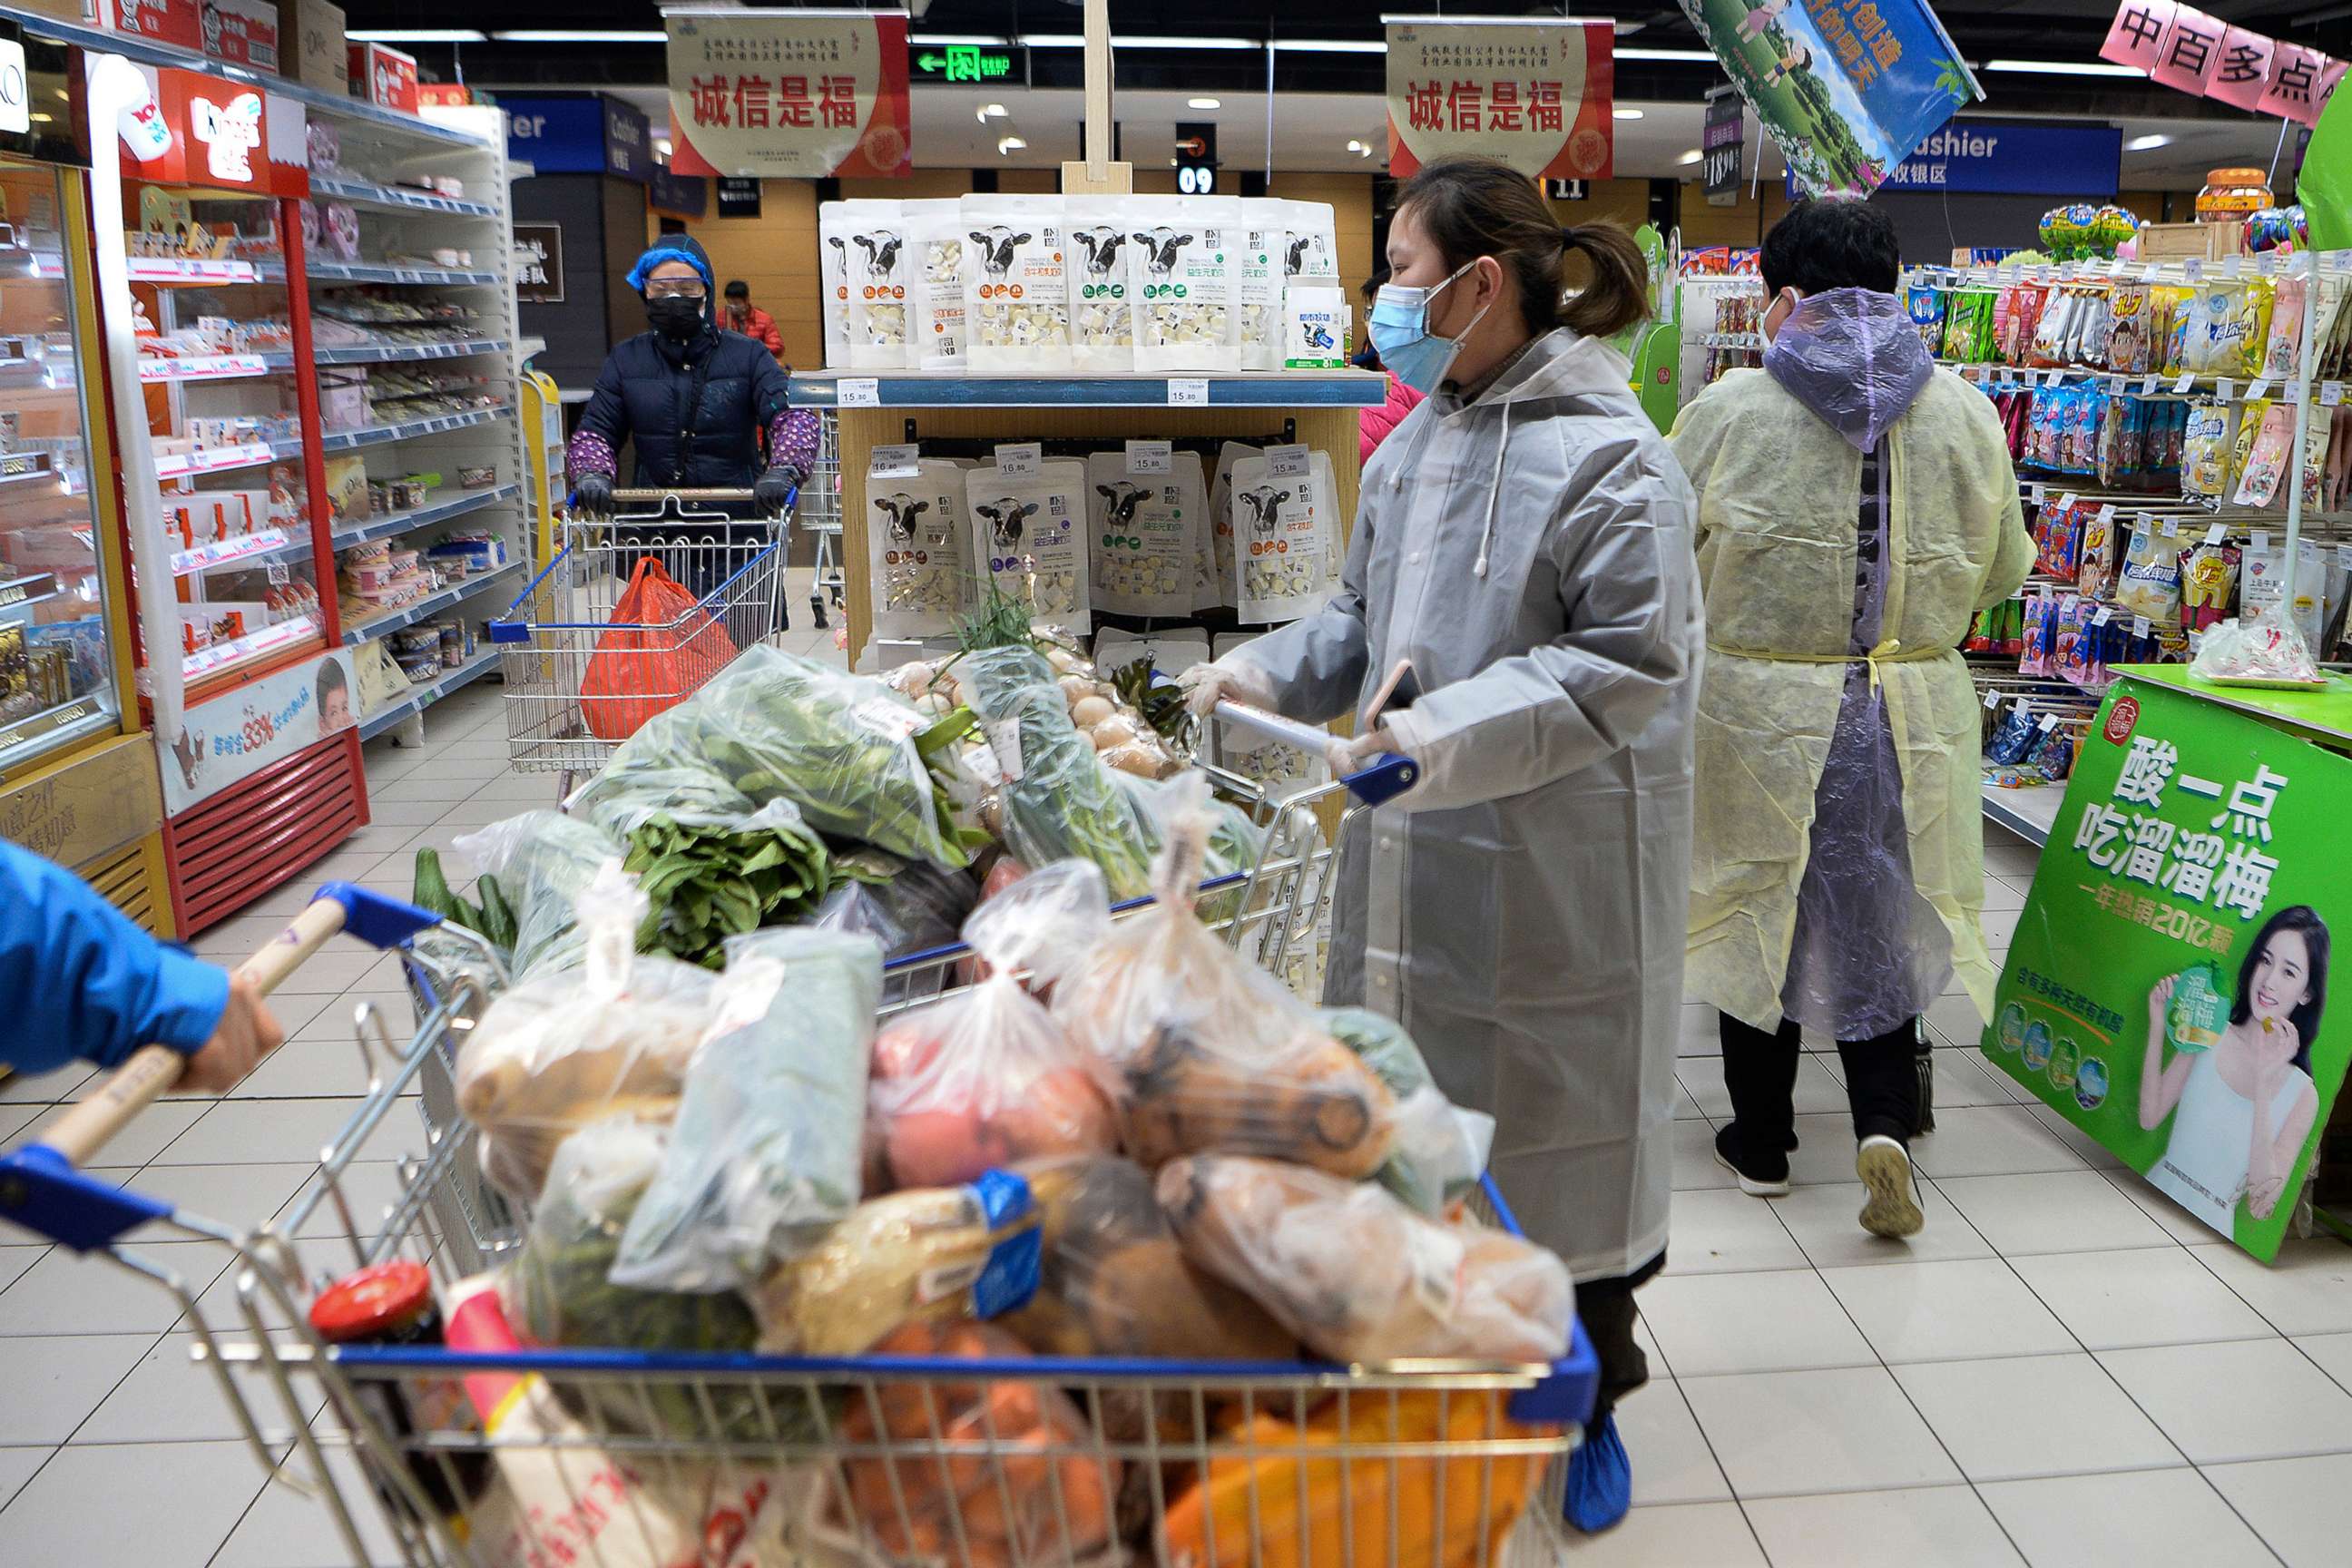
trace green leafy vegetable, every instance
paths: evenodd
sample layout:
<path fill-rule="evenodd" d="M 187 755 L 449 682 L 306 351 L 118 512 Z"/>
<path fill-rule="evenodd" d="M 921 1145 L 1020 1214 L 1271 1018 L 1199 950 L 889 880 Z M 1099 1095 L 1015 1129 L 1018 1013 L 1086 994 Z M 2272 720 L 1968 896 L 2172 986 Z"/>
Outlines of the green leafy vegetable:
<path fill-rule="evenodd" d="M 1137 710 L 1160 736 L 1172 739 L 1181 736 L 1189 715 L 1181 691 L 1173 683 L 1155 682 L 1150 658 L 1140 658 L 1113 674 L 1112 686 L 1123 701 Z"/>
<path fill-rule="evenodd" d="M 716 971 L 723 966 L 723 941 L 765 925 L 795 921 L 814 913 L 829 886 L 829 858 L 825 845 L 782 803 L 776 803 L 733 827 L 688 822 L 656 812 L 630 832 L 625 868 L 636 875 L 650 905 L 636 942 L 640 952 L 659 951 Z"/>

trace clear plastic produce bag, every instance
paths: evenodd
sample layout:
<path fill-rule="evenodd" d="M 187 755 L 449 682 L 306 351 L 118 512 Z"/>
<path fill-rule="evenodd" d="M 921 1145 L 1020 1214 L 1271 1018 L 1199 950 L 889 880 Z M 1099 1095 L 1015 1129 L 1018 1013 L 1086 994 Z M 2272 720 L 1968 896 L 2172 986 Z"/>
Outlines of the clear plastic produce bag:
<path fill-rule="evenodd" d="M 1075 963 L 1055 990 L 1055 1015 L 1086 1052 L 1120 1115 L 1124 1147 L 1140 1163 L 1153 1167 L 1181 1154 L 1214 1151 L 1297 1161 L 1349 1179 L 1368 1178 L 1388 1159 L 1397 1109 L 1390 1089 L 1273 977 L 1253 967 L 1198 919 L 1193 906 L 1215 817 L 1208 808 L 1205 780 L 1194 775 L 1168 825 L 1168 840 L 1152 872 L 1157 905 L 1116 926 L 1109 937 Z"/>
<path fill-rule="evenodd" d="M 898 1187 L 948 1186 L 972 1181 L 987 1169 L 1048 1154 L 1109 1151 L 1117 1144 L 1114 1119 L 1084 1057 L 1027 986 L 1033 963 L 1056 964 L 1063 955 L 1099 940 L 1108 927 L 1108 903 L 1100 872 L 1092 866 L 1072 860 L 1033 873 L 973 912 L 963 935 L 989 969 L 988 978 L 940 1002 L 891 1019 L 875 1041 L 868 1097 L 869 1133 L 885 1180 Z"/>
<path fill-rule="evenodd" d="M 481 1168 L 502 1191 L 527 1205 L 536 1201 L 560 1143 L 581 1126 L 625 1111 L 661 1123 L 675 1116 L 685 1073 L 704 1031 L 714 983 L 709 973 L 666 958 L 635 954 L 632 940 L 645 906 L 643 897 L 615 862 L 609 861 L 579 901 L 579 927 L 586 955 L 583 966 L 528 977 L 495 1001 L 459 1050 L 455 1084 L 458 1108 L 480 1131 Z"/>
<path fill-rule="evenodd" d="M 622 1239 L 613 1275 L 618 1284 L 705 1291 L 748 1289 L 777 1260 L 797 1255 L 857 1204 L 866 1063 L 880 993 L 881 949 L 866 935 L 786 928 L 730 939 L 727 971 L 712 987 L 709 1026 L 688 1071 L 670 1148 Z"/>
<path fill-rule="evenodd" d="M 1496 1119 L 1486 1113 L 1456 1108 L 1443 1095 L 1415 1043 L 1398 1022 L 1362 1008 L 1337 1008 L 1319 1014 L 1325 1027 L 1365 1063 L 1398 1099 L 1396 1134 L 1390 1156 L 1378 1173 L 1381 1184 L 1419 1214 L 1438 1217 L 1451 1202 L 1475 1188 L 1486 1165 L 1493 1141 Z"/>
<path fill-rule="evenodd" d="M 475 865 L 481 875 L 494 878 L 516 914 L 517 934 L 509 958 L 509 970 L 520 980 L 541 969 L 557 970 L 575 967 L 583 960 L 584 942 L 577 929 L 579 900 L 605 864 L 619 865 L 626 851 L 619 840 L 593 824 L 552 810 L 527 811 L 453 840 L 453 848 Z"/>
<path fill-rule="evenodd" d="M 2290 688 L 2320 686 L 2326 682 L 2299 631 L 2289 618 L 2258 619 L 2231 618 L 2208 627 L 2189 670 L 2194 676 L 2225 685 Z"/>
<path fill-rule="evenodd" d="M 1174 1161 L 1158 1173 L 1157 1195 L 1192 1261 L 1256 1300 L 1316 1352 L 1342 1363 L 1384 1363 L 1418 1357 L 1549 1363 L 1567 1353 L 1574 1293 L 1567 1268 L 1556 1255 L 1499 1231 L 1444 1225 L 1415 1214 L 1379 1186 L 1349 1183 L 1302 1166 L 1265 1160 L 1212 1155 Z"/>

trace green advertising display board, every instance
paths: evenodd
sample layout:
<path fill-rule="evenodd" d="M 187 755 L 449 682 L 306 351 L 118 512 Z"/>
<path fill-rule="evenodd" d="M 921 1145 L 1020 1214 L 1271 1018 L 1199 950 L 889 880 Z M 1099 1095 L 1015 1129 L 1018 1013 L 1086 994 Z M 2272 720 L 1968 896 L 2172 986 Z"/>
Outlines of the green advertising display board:
<path fill-rule="evenodd" d="M 2163 686 L 2124 679 L 2110 690 L 2080 754 L 2011 947 L 1982 1047 L 1989 1058 L 2200 1218 L 2263 1261 L 2274 1258 L 2352 1055 L 2352 995 L 2329 1003 L 2330 928 L 2352 929 L 2352 762 L 2249 714 Z"/>

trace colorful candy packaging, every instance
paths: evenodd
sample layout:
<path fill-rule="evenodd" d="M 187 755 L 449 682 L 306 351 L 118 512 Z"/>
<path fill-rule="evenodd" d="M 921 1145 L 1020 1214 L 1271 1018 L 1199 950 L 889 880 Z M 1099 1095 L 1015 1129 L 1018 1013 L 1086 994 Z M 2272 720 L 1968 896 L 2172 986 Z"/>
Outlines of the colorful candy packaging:
<path fill-rule="evenodd" d="M 1993 358 L 1995 291 L 1988 289 L 1965 289 L 1953 290 L 1947 295 L 1945 329 L 1942 344 L 1942 357 L 1964 363 L 1986 363 Z"/>
<path fill-rule="evenodd" d="M 2025 364 L 2048 292 L 2042 285 L 2019 284 L 2004 289 L 1999 296 L 1996 308 L 1996 348 L 2000 362 L 2012 364 Z"/>
<path fill-rule="evenodd" d="M 2235 594 L 2241 558 L 2240 549 L 2233 545 L 2199 543 L 2181 556 L 2181 623 L 2188 630 L 2202 630 L 2227 617 Z"/>
<path fill-rule="evenodd" d="M 2308 246 L 2308 225 L 2303 206 L 2298 204 L 2291 206 L 2263 208 L 2248 215 L 2243 223 L 2243 234 L 2248 252 L 2260 253 L 2290 244 L 2299 247 Z"/>
<path fill-rule="evenodd" d="M 1997 763 L 2013 764 L 2021 761 L 2032 746 L 2039 734 L 2035 722 L 2022 704 L 2014 704 L 2004 710 L 1985 750 L 1987 760 Z"/>
<path fill-rule="evenodd" d="M 2021 675 L 2032 677 L 2050 677 L 2053 672 L 2052 653 L 2054 644 L 2057 603 L 2049 594 L 2036 594 L 2024 602 L 2024 632 L 2020 657 L 2019 670 Z"/>
<path fill-rule="evenodd" d="M 2151 365 L 2169 377 L 2184 372 L 2188 330 L 2195 291 L 2180 286 L 2158 285 L 2151 289 Z"/>
<path fill-rule="evenodd" d="M 2053 782 L 2061 781 L 2067 777 L 2074 760 L 2077 743 L 2076 731 L 2060 724 L 2043 734 L 2029 753 L 2028 761 Z"/>
<path fill-rule="evenodd" d="M 2107 337 L 2112 318 L 2110 294 L 2106 289 L 2084 290 L 2070 327 L 2066 346 L 2067 363 L 2106 368 Z"/>
<path fill-rule="evenodd" d="M 2142 282 L 2117 282 L 2109 296 L 2110 317 L 2105 349 L 2106 365 L 2112 372 L 2139 374 L 2150 369 L 2151 287 Z"/>
<path fill-rule="evenodd" d="M 2096 471 L 2099 434 L 2104 409 L 2109 399 L 2106 394 L 2088 386 L 2065 389 L 2059 465 L 2068 473 L 2090 475 Z"/>
<path fill-rule="evenodd" d="M 2225 498 L 2232 466 L 2234 440 L 2237 432 L 2239 414 L 2236 405 L 2200 399 L 2190 404 L 2180 464 L 2182 499 L 2217 504 Z"/>
<path fill-rule="evenodd" d="M 2078 505 L 2062 505 L 2055 499 L 2042 505 L 2034 525 L 2037 548 L 2036 569 L 2043 574 L 2072 581 L 2075 576 L 2080 542 Z"/>
<path fill-rule="evenodd" d="M 1932 355 L 1938 352 L 1943 338 L 1945 317 L 1945 296 L 1943 291 L 1932 287 L 1914 285 L 1906 289 L 1906 303 L 1910 319 L 1919 331 L 1924 342 Z"/>
<path fill-rule="evenodd" d="M 2115 600 L 2123 610 L 2155 622 L 2169 622 L 2179 613 L 2181 582 L 2178 535 L 2169 522 L 2161 525 L 2144 514 L 2133 531 L 2116 584 Z"/>
<path fill-rule="evenodd" d="M 2084 600 L 2080 595 L 2064 595 L 2058 602 L 2053 658 L 2055 675 L 2078 684 L 2087 684 L 2090 670 L 2088 621 Z"/>
<path fill-rule="evenodd" d="M 2099 504 L 2082 523 L 2076 581 L 2083 594 L 2094 599 L 2105 599 L 2115 577 L 2117 560 L 2117 523 L 2113 504 Z"/>
<path fill-rule="evenodd" d="M 2269 404 L 2257 426 L 2252 415 L 2254 405 L 2249 403 L 2247 417 L 2241 429 L 2241 442 L 2246 455 L 2240 463 L 2232 504 L 2240 507 L 2266 508 L 2273 503 L 2294 448 L 2295 412 L 2291 404 Z"/>
<path fill-rule="evenodd" d="M 2040 367 L 2058 367 L 2070 363 L 2067 347 L 2083 299 L 2075 290 L 2061 289 L 2051 291 L 2038 319 L 2024 363 Z"/>

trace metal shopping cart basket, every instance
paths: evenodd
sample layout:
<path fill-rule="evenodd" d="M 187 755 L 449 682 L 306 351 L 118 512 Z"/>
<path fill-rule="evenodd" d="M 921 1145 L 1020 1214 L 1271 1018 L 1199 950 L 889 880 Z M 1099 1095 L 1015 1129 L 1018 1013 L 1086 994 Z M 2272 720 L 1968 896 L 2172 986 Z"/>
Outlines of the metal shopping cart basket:
<path fill-rule="evenodd" d="M 326 1272 L 404 1258 L 427 1268 L 454 1319 L 484 1300 L 477 1275 L 521 1246 L 523 1215 L 483 1209 L 466 1187 L 476 1133 L 461 1121 L 417 1121 L 405 1097 L 446 1069 L 499 976 L 495 954 L 422 911 L 340 883 L 331 887 L 247 968 L 267 990 L 339 928 L 401 952 L 421 1009 L 417 1032 L 374 1067 L 368 1098 L 326 1147 L 317 1173 L 279 1218 L 249 1232 L 191 1215 L 74 1173 L 169 1081 L 177 1063 L 156 1047 L 45 1134 L 45 1142 L 0 1157 L 0 1215 L 145 1275 L 176 1294 L 206 1362 L 259 1461 L 319 1498 L 352 1563 L 522 1568 L 592 1563 L 621 1568 L 809 1563 L 824 1568 L 1536 1568 L 1556 1557 L 1564 1463 L 1597 1384 L 1597 1363 L 1580 1326 L 1569 1356 L 1555 1364 L 1175 1363 L 1114 1359 L 857 1357 L 820 1359 L 735 1353 L 331 1344 L 311 1327 L 307 1310 Z M 234 1253 L 233 1317 L 121 1238 L 152 1222 Z M 354 1172 L 394 1155 L 400 1182 L 381 1215 L 356 1212 Z M 320 1218 L 341 1233 L 328 1258 L 305 1249 Z M 1492 1223 L 1516 1228 L 1491 1186 L 1482 1207 Z M 383 1037 L 362 1009 L 362 1046 Z"/>
<path fill-rule="evenodd" d="M 748 647 L 775 640 L 786 627 L 785 544 L 793 504 L 776 520 L 742 521 L 728 509 L 750 505 L 749 489 L 618 489 L 611 520 L 565 521 L 559 553 L 488 629 L 500 649 L 511 767 L 583 777 L 601 768 L 640 716 L 686 698 Z M 660 623 L 618 622 L 615 611 L 633 575 L 650 559 L 697 600 L 693 607 Z M 626 695 L 584 695 L 600 654 Z"/>

